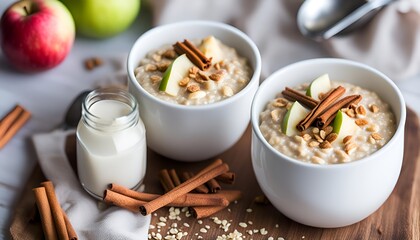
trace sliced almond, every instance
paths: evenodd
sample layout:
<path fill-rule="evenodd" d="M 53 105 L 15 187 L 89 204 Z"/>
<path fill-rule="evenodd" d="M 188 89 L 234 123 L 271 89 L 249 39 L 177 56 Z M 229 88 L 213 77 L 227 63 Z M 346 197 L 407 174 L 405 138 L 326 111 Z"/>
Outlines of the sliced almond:
<path fill-rule="evenodd" d="M 373 139 L 378 140 L 382 140 L 383 138 L 380 134 L 376 133 L 372 133 L 371 136 Z"/>
<path fill-rule="evenodd" d="M 227 97 L 233 96 L 234 94 L 234 93 L 231 87 L 227 86 L 223 86 L 222 91 L 223 95 Z"/>
<path fill-rule="evenodd" d="M 150 80 L 153 82 L 151 83 L 155 83 L 158 82 L 162 80 L 162 77 L 158 75 L 152 75 L 150 78 Z"/>
<path fill-rule="evenodd" d="M 358 126 L 363 126 L 368 124 L 368 121 L 365 119 L 356 119 L 355 122 Z"/>
<path fill-rule="evenodd" d="M 335 133 L 331 132 L 333 133 L 328 134 L 325 140 L 331 143 L 335 141 L 337 139 L 338 135 L 339 134 Z"/>
<path fill-rule="evenodd" d="M 323 142 L 319 144 L 321 145 L 319 145 L 321 149 L 333 148 L 332 147 L 332 146 L 330 142 L 326 141 Z"/>
<path fill-rule="evenodd" d="M 313 156 L 312 158 L 311 156 L 311 161 L 312 163 L 321 164 L 325 164 L 326 162 L 325 160 L 319 157 L 315 156 Z"/>
<path fill-rule="evenodd" d="M 325 139 L 326 135 L 326 134 L 325 130 L 320 130 L 319 134 L 322 139 Z"/>
<path fill-rule="evenodd" d="M 310 141 L 308 140 L 312 139 L 311 135 L 310 135 L 306 133 L 302 136 L 305 141 Z"/>
<path fill-rule="evenodd" d="M 343 143 L 346 144 L 352 141 L 353 137 L 352 135 L 349 135 L 343 138 Z"/>
<path fill-rule="evenodd" d="M 183 87 L 187 86 L 190 81 L 190 78 L 188 77 L 183 78 L 181 81 L 179 81 L 178 85 Z"/>
<path fill-rule="evenodd" d="M 346 114 L 350 117 L 354 118 L 356 115 L 354 110 L 352 109 L 348 109 L 346 112 Z"/>
<path fill-rule="evenodd" d="M 362 115 L 365 116 L 366 114 L 366 109 L 361 105 L 356 108 L 356 112 L 358 115 Z"/>
<path fill-rule="evenodd" d="M 154 64 L 147 64 L 145 67 L 145 71 L 149 71 L 147 72 L 152 71 L 156 71 L 157 70 L 157 66 Z"/>
<path fill-rule="evenodd" d="M 316 147 L 319 146 L 319 142 L 316 141 L 312 141 L 308 143 L 308 146 L 312 147 Z"/>
<path fill-rule="evenodd" d="M 200 87 L 199 86 L 195 84 L 192 84 L 187 87 L 187 91 L 191 92 L 191 93 L 195 92 L 200 91 Z"/>
<path fill-rule="evenodd" d="M 344 148 L 344 151 L 348 154 L 350 155 L 357 147 L 357 144 L 355 143 L 348 143 L 350 144 L 346 144 Z"/>
<path fill-rule="evenodd" d="M 198 71 L 197 75 L 203 80 L 209 80 L 209 78 L 204 72 L 200 71 Z"/>
<path fill-rule="evenodd" d="M 319 142 L 320 142 L 320 143 L 324 141 L 320 136 L 319 134 L 314 134 L 314 138 Z"/>
<path fill-rule="evenodd" d="M 328 135 L 333 131 L 333 127 L 332 126 L 328 126 L 324 128 L 324 130 L 326 134 L 327 135 Z"/>

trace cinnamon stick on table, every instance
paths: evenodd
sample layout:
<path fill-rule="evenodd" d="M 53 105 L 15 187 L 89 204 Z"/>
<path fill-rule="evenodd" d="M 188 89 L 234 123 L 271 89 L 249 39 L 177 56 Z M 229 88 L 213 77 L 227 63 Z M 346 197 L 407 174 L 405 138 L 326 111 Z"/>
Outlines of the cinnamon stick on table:
<path fill-rule="evenodd" d="M 151 201 L 146 203 L 140 207 L 140 211 L 142 215 L 147 215 L 164 206 L 170 203 L 175 199 L 189 192 L 194 189 L 198 186 L 205 183 L 211 179 L 219 175 L 228 171 L 229 169 L 228 165 L 224 163 L 220 163 L 220 161 L 216 164 L 212 164 L 201 171 L 197 175 L 176 187 L 172 190 Z"/>
<path fill-rule="evenodd" d="M 50 205 L 53 218 L 56 228 L 59 239 L 69 239 L 65 222 L 62 212 L 62 210 L 60 206 L 57 198 L 55 194 L 54 187 L 51 181 L 45 181 L 47 182 L 42 182 L 41 185 L 45 188 L 46 194 L 48 198 L 48 201 Z"/>
<path fill-rule="evenodd" d="M 297 125 L 297 127 L 299 131 L 303 131 L 309 127 L 315 121 L 317 117 L 321 114 L 335 101 L 341 96 L 344 94 L 345 90 L 346 89 L 341 86 L 339 86 L 332 91 L 322 100 L 317 104 L 315 108 L 313 108 L 309 114 Z"/>
<path fill-rule="evenodd" d="M 199 206 L 195 207 L 190 207 L 189 209 L 193 216 L 198 219 L 205 218 L 210 216 L 219 211 L 223 210 L 227 206 Z M 226 197 L 226 199 L 230 202 L 232 202 L 241 198 L 241 192 L 237 190 L 222 190 L 218 193 L 216 194 L 221 194 Z"/>
<path fill-rule="evenodd" d="M 0 122 L 0 149 L 4 147 L 12 138 L 23 126 L 29 119 L 31 117 L 31 113 L 19 105 L 16 105 Z"/>
<path fill-rule="evenodd" d="M 209 191 L 209 189 L 203 184 L 198 186 L 194 189 L 195 192 L 200 193 L 208 193 Z M 181 175 L 184 182 L 188 180 L 193 177 L 194 177 L 194 174 L 190 172 L 183 172 L 182 175 Z"/>
<path fill-rule="evenodd" d="M 54 240 L 58 239 L 56 233 L 56 231 L 54 221 L 52 215 L 50 206 L 48 200 L 45 189 L 44 187 L 40 187 L 32 189 L 34 193 L 37 207 L 40 214 L 42 229 L 43 227 L 44 236 L 46 240 Z"/>

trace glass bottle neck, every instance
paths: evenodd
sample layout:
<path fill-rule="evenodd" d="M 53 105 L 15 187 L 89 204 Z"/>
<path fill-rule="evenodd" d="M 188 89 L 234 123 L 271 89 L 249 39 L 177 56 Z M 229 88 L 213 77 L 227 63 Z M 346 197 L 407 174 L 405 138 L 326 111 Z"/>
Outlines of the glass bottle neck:
<path fill-rule="evenodd" d="M 125 90 L 114 88 L 106 88 L 102 89 L 97 89 L 88 94 L 82 105 L 82 120 L 85 125 L 96 130 L 106 132 L 111 132 L 120 131 L 134 126 L 138 123 L 139 119 L 138 106 L 136 101 L 132 95 Z"/>

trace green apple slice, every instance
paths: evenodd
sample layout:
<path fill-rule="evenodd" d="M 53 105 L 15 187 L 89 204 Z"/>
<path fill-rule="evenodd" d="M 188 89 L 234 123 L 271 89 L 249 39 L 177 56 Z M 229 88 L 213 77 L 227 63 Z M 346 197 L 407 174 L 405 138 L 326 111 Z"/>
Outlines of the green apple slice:
<path fill-rule="evenodd" d="M 337 133 L 337 141 L 341 143 L 342 141 L 346 136 L 353 135 L 361 128 L 355 123 L 354 119 L 353 119 L 346 114 L 340 110 L 339 110 L 336 115 L 333 122 L 333 132 Z"/>
<path fill-rule="evenodd" d="M 291 107 L 286 113 L 283 119 L 282 124 L 282 132 L 288 136 L 292 136 L 298 134 L 299 132 L 296 127 L 302 119 L 304 119 L 309 112 L 309 110 L 302 106 L 299 102 L 295 101 L 292 105 Z"/>
<path fill-rule="evenodd" d="M 306 92 L 306 95 L 311 97 L 315 99 L 315 100 L 319 100 L 319 95 L 322 93 L 327 93 L 331 88 L 331 83 L 328 74 L 324 74 L 312 81 L 308 88 Z"/>
<path fill-rule="evenodd" d="M 223 53 L 220 47 L 220 41 L 213 36 L 209 36 L 204 39 L 199 47 L 199 50 L 208 58 L 212 58 L 212 62 L 218 62 L 222 60 L 223 60 Z"/>
<path fill-rule="evenodd" d="M 162 91 L 166 92 L 168 94 L 173 96 L 177 96 L 180 88 L 179 83 L 182 79 L 188 75 L 189 69 L 191 69 L 194 65 L 188 58 L 185 53 L 175 59 L 171 64 L 166 70 L 163 75 L 161 82 L 159 86 L 159 90 Z"/>

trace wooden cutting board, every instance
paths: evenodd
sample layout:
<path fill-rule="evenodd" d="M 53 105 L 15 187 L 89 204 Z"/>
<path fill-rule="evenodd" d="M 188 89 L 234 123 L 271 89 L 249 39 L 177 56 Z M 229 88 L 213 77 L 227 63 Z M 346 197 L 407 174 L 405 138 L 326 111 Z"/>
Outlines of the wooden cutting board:
<path fill-rule="evenodd" d="M 252 169 L 250 153 L 251 130 L 250 126 L 238 143 L 220 156 L 230 167 L 236 173 L 237 179 L 234 185 L 221 185 L 225 189 L 240 189 L 243 193 L 243 198 L 236 203 L 217 213 L 213 216 L 223 220 L 229 220 L 231 225 L 226 232 L 209 218 L 198 221 L 181 213 L 181 221 L 167 219 L 166 225 L 160 229 L 160 234 L 165 236 L 171 225 L 176 222 L 178 229 L 189 234 L 182 239 L 197 239 L 199 235 L 204 239 L 215 239 L 223 234 L 229 234 L 236 229 L 249 239 L 265 239 L 282 237 L 286 239 L 420 239 L 420 173 L 419 152 L 420 134 L 419 121 L 416 115 L 412 110 L 408 109 L 406 127 L 404 160 L 400 177 L 396 186 L 391 195 L 381 208 L 367 218 L 360 222 L 347 227 L 328 229 L 309 227 L 295 222 L 289 219 L 276 210 L 271 204 L 258 204 L 254 202 L 255 197 L 262 194 Z M 34 199 L 31 189 L 45 179 L 38 165 L 29 180 L 21 199 L 16 208 L 10 229 L 12 239 L 42 239 L 42 230 L 38 219 L 30 220 L 34 210 Z M 158 178 L 158 171 L 164 168 L 170 169 L 196 171 L 208 164 L 213 160 L 197 163 L 185 163 L 169 160 L 149 150 L 148 159 L 147 174 L 145 180 L 146 192 L 163 193 Z M 162 208 L 152 215 L 152 225 L 157 226 L 160 217 L 169 217 L 168 208 Z M 74 136 L 70 136 L 66 147 L 68 156 L 74 160 L 75 145 Z M 269 233 L 262 235 L 260 231 L 263 227 Z M 158 232 L 158 228 L 150 229 L 149 233 Z M 247 223 L 247 227 L 241 227 L 239 223 Z M 202 228 L 207 229 L 206 233 L 200 232 Z M 259 231 L 249 235 L 250 231 Z M 187 223 L 189 227 L 183 225 Z"/>

